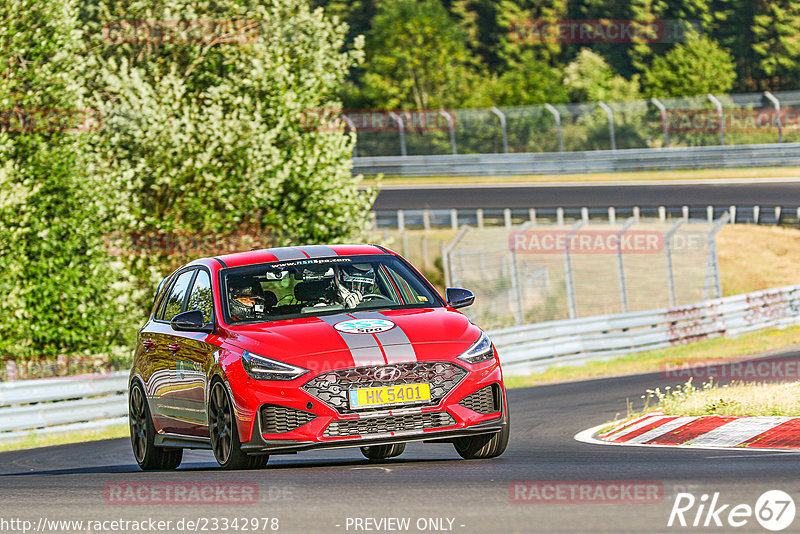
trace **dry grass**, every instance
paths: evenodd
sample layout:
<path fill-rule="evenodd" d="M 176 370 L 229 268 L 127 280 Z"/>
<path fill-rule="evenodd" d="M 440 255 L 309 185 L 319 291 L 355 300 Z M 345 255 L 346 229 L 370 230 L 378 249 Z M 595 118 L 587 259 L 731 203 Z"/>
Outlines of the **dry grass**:
<path fill-rule="evenodd" d="M 653 171 L 618 173 L 563 174 L 541 175 L 493 176 L 433 176 L 421 177 L 383 176 L 380 183 L 386 185 L 448 184 L 505 183 L 579 182 L 634 181 L 674 180 L 715 180 L 757 178 L 780 178 L 800 176 L 800 167 L 774 167 L 772 168 L 757 168 L 684 170 L 668 171 Z M 375 178 L 369 177 L 364 180 L 365 185 L 375 185 Z"/>
<path fill-rule="evenodd" d="M 629 416 L 636 417 L 653 410 L 659 410 L 667 415 L 678 416 L 724 415 L 733 416 L 800 416 L 800 382 L 781 384 L 749 383 L 733 383 L 720 386 L 712 381 L 706 382 L 697 387 L 690 381 L 683 385 L 671 390 L 668 386 L 663 391 L 659 388 L 647 391 L 642 397 L 645 403 L 644 411 Z"/>
<path fill-rule="evenodd" d="M 726 296 L 782 286 L 800 284 L 800 271 L 797 267 L 800 263 L 800 231 L 791 228 L 769 227 L 750 225 L 728 225 L 718 234 L 717 243 L 723 291 Z"/>

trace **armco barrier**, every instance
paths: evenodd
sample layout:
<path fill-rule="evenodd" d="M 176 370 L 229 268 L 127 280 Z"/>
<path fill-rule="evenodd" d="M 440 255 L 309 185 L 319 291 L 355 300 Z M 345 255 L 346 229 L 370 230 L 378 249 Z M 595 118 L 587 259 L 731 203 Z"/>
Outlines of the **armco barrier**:
<path fill-rule="evenodd" d="M 357 157 L 353 159 L 353 173 L 369 175 L 384 174 L 388 176 L 505 176 L 510 175 L 606 173 L 656 170 L 782 166 L 800 166 L 800 143 L 632 149 L 571 152 L 398 156 Z"/>
<path fill-rule="evenodd" d="M 624 354 L 667 347 L 706 338 L 736 335 L 769 327 L 783 327 L 800 324 L 800 286 L 786 287 L 715 299 L 693 305 L 647 311 L 548 322 L 509 328 L 489 332 L 497 348 L 506 374 L 526 374 L 540 372 L 554 365 L 578 365 L 591 360 L 601 360 Z"/>
<path fill-rule="evenodd" d="M 623 354 L 671 346 L 704 338 L 735 335 L 768 327 L 784 327 L 800 323 L 800 286 L 790 286 L 707 301 L 694 305 L 640 312 L 540 323 L 489 332 L 498 350 L 506 374 L 523 374 L 542 371 L 553 365 L 576 364 Z M 126 422 L 128 371 L 120 371 L 105 375 L 91 375 L 0 383 L 0 443 L 21 439 L 34 432 L 52 434 L 69 431 L 94 429 Z"/>
<path fill-rule="evenodd" d="M 104 375 L 86 375 L 0 383 L 0 443 L 18 440 L 34 432 L 51 434 L 100 428 L 127 421 L 127 392 L 129 371 L 120 371 Z"/>

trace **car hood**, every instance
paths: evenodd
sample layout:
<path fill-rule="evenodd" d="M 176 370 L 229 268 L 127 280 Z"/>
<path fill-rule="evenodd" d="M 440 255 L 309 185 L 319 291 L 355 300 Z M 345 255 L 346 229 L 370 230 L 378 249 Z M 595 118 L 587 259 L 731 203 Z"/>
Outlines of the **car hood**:
<path fill-rule="evenodd" d="M 463 352 L 479 338 L 481 331 L 462 314 L 450 308 L 426 308 L 382 311 L 365 311 L 296 319 L 230 327 L 228 343 L 239 349 L 247 350 L 266 357 L 312 369 L 327 369 L 421 361 L 449 360 Z M 338 323 L 355 320 L 373 320 L 388 330 L 375 333 L 350 333 Z"/>

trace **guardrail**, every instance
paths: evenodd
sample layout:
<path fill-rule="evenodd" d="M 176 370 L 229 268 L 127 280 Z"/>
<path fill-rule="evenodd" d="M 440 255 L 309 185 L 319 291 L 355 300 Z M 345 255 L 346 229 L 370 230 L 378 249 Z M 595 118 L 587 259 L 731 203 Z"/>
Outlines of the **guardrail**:
<path fill-rule="evenodd" d="M 354 157 L 353 174 L 399 176 L 497 176 L 518 175 L 604 173 L 658 170 L 714 168 L 800 166 L 800 143 L 629 149 L 573 152 L 399 156 Z"/>
<path fill-rule="evenodd" d="M 603 207 L 537 208 L 416 209 L 373 210 L 374 227 L 380 229 L 396 229 L 401 232 L 410 229 L 430 230 L 436 228 L 448 228 L 455 230 L 465 224 L 481 229 L 486 226 L 503 226 L 510 228 L 516 224 L 544 222 L 555 222 L 559 224 L 572 224 L 577 221 L 614 223 L 631 217 L 656 219 L 663 223 L 677 219 L 714 221 L 727 212 L 732 224 L 742 223 L 749 224 L 795 226 L 800 223 L 800 207 L 790 206 L 733 205 L 729 206 L 710 205 L 705 206 L 661 206 Z"/>
<path fill-rule="evenodd" d="M 606 359 L 625 354 L 668 347 L 706 338 L 732 336 L 769 327 L 784 327 L 800 324 L 800 285 L 715 299 L 692 305 L 638 312 L 548 322 L 509 328 L 489 332 L 497 348 L 506 374 L 527 374 L 541 372 L 552 366 L 561 365 L 579 365 L 589 361 Z"/>
<path fill-rule="evenodd" d="M 129 371 L 119 371 L 104 375 L 88 375 L 7 382 L 0 384 L 0 443 L 20 440 L 33 433 L 46 431 L 47 435 L 96 429 L 127 422 L 127 392 Z"/>
<path fill-rule="evenodd" d="M 706 338 L 736 335 L 769 327 L 786 327 L 800 323 L 800 285 L 710 300 L 694 305 L 639 312 L 540 323 L 489 332 L 499 352 L 506 375 L 540 372 L 554 365 L 574 365 L 630 353 L 666 347 Z M 127 391 L 129 371 L 120 371 L 104 375 L 86 375 L 0 383 L 0 443 L 21 440 L 33 433 L 53 434 L 102 428 L 127 422 Z"/>

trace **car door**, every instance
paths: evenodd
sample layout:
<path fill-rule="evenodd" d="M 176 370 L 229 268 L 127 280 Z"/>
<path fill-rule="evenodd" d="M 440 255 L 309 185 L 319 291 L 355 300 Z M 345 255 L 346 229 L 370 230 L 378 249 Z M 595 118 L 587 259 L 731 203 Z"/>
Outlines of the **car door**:
<path fill-rule="evenodd" d="M 182 430 L 181 412 L 176 404 L 175 395 L 177 384 L 177 366 L 176 355 L 180 348 L 170 322 L 174 316 L 184 311 L 190 288 L 197 271 L 196 267 L 176 274 L 149 329 L 149 339 L 152 344 L 150 350 L 153 369 L 147 389 L 151 392 L 151 410 L 163 432 L 178 433 Z"/>
<path fill-rule="evenodd" d="M 214 354 L 218 346 L 208 342 L 216 336 L 200 332 L 185 332 L 173 331 L 170 337 L 170 344 L 168 348 L 175 362 L 175 386 L 172 396 L 179 433 L 191 436 L 208 437 L 206 402 L 206 379 L 214 361 Z M 210 272 L 204 268 L 199 268 L 188 296 L 185 311 L 200 310 L 203 314 L 206 323 L 213 322 L 213 296 Z"/>

